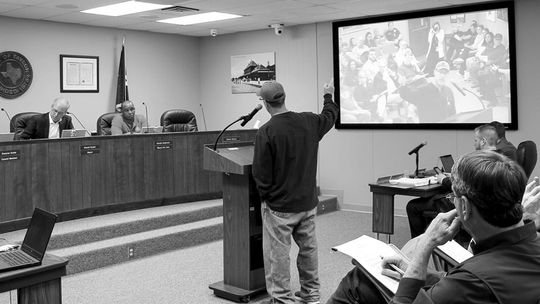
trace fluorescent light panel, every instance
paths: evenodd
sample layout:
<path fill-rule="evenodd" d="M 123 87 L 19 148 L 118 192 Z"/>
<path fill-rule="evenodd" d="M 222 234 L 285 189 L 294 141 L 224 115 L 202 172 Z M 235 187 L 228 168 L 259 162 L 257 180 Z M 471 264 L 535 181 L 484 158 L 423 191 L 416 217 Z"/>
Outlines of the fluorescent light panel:
<path fill-rule="evenodd" d="M 85 13 L 101 15 L 112 16 L 119 16 L 137 13 L 152 10 L 160 9 L 172 6 L 170 5 L 163 5 L 144 2 L 134 1 L 127 1 L 121 3 L 99 7 L 82 11 L 81 12 Z"/>
<path fill-rule="evenodd" d="M 158 20 L 158 22 L 175 24 L 182 25 L 190 25 L 209 22 L 216 21 L 224 20 L 242 17 L 241 15 L 230 14 L 226 13 L 214 12 L 208 12 L 210 13 L 205 13 L 180 17 Z"/>

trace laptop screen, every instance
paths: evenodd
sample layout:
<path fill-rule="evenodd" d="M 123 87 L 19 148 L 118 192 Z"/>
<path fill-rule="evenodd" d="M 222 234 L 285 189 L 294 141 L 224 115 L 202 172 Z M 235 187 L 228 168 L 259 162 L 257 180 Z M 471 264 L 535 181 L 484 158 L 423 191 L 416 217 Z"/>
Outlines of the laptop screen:
<path fill-rule="evenodd" d="M 452 155 L 443 155 L 445 156 L 440 156 L 441 164 L 442 162 L 442 167 L 444 172 L 450 173 L 454 162 Z"/>
<path fill-rule="evenodd" d="M 29 226 L 22 244 L 22 249 L 33 257 L 41 261 L 44 255 L 51 235 L 57 218 L 56 215 L 37 208 L 35 208 Z"/>

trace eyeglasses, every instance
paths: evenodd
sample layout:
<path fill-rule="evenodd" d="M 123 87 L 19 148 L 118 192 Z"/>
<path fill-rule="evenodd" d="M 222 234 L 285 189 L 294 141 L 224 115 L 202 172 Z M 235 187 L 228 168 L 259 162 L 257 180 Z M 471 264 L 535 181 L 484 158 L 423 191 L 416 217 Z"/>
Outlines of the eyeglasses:
<path fill-rule="evenodd" d="M 448 194 L 444 197 L 447 199 L 452 202 L 455 201 L 453 200 L 459 196 L 456 196 L 453 192 Z"/>

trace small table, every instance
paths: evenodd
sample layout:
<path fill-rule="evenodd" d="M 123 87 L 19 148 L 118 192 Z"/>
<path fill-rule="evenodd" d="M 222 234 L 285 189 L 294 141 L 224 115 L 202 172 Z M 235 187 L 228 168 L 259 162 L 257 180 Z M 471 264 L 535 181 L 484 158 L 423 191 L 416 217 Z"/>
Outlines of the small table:
<path fill-rule="evenodd" d="M 68 259 L 48 254 L 46 254 L 41 265 L 3 272 L 0 272 L 0 292 L 4 292 L 17 289 L 18 304 L 28 304 L 32 303 L 49 304 L 58 304 L 62 303 L 61 290 L 61 276 L 66 275 L 66 266 L 68 263 Z"/>
<path fill-rule="evenodd" d="M 377 240 L 379 237 L 379 233 L 388 234 L 388 240 L 390 243 L 390 237 L 394 232 L 394 195 L 401 195 L 421 197 L 430 197 L 441 192 L 442 185 L 438 184 L 416 187 L 406 187 L 398 185 L 394 185 L 389 183 L 383 183 L 381 184 L 369 184 L 370 190 L 373 194 L 372 230 L 373 232 L 377 233 Z"/>

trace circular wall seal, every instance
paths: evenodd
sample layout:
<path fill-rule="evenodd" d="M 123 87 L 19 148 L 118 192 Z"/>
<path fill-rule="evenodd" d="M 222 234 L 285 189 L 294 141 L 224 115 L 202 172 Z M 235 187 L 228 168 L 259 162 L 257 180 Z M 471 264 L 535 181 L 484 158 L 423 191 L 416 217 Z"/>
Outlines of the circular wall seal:
<path fill-rule="evenodd" d="M 0 53 L 0 96 L 7 99 L 14 99 L 25 93 L 29 88 L 32 82 L 33 76 L 32 68 L 27 58 L 18 52 L 11 51 L 8 51 Z"/>

